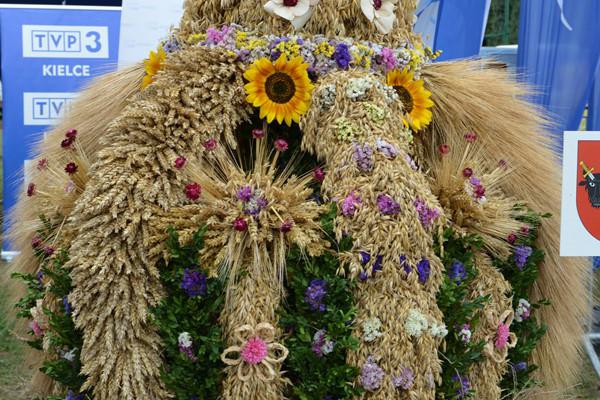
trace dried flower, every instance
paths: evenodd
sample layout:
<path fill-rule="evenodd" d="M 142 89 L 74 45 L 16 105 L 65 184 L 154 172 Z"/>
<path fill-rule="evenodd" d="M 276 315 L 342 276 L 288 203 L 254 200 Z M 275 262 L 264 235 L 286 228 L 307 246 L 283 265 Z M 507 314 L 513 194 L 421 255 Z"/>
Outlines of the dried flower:
<path fill-rule="evenodd" d="M 247 230 L 248 228 L 248 223 L 245 218 L 239 217 L 235 219 L 233 223 L 233 227 L 236 231 L 241 232 L 243 232 Z"/>
<path fill-rule="evenodd" d="M 414 203 L 417 212 L 421 223 L 426 229 L 430 228 L 432 225 L 434 220 L 438 218 L 440 214 L 438 210 L 434 208 L 430 208 L 421 198 L 417 198 Z"/>
<path fill-rule="evenodd" d="M 450 146 L 447 144 L 442 144 L 438 147 L 439 152 L 443 155 L 447 155 L 450 151 Z"/>
<path fill-rule="evenodd" d="M 410 309 L 409 313 L 405 322 L 404 328 L 406 333 L 410 336 L 416 337 L 420 337 L 423 332 L 428 328 L 428 322 L 426 317 L 422 313 L 415 309 Z"/>
<path fill-rule="evenodd" d="M 376 391 L 381 385 L 383 379 L 385 375 L 384 371 L 376 364 L 374 358 L 371 356 L 369 356 L 366 362 L 363 366 L 361 370 L 361 374 L 359 378 L 360 383 L 365 390 L 370 391 Z"/>
<path fill-rule="evenodd" d="M 33 183 L 29 183 L 28 187 L 27 188 L 27 196 L 30 197 L 34 195 L 35 193 L 36 185 Z"/>
<path fill-rule="evenodd" d="M 475 142 L 477 139 L 477 134 L 473 132 L 469 132 L 464 135 L 465 140 L 470 143 Z"/>
<path fill-rule="evenodd" d="M 242 348 L 240 352 L 241 358 L 247 363 L 252 365 L 256 365 L 260 363 L 267 357 L 268 353 L 268 348 L 266 342 L 257 336 L 255 337 L 249 338 L 245 344 Z"/>
<path fill-rule="evenodd" d="M 471 388 L 471 385 L 469 380 L 467 376 L 461 376 L 457 374 L 452 377 L 452 381 L 456 383 L 460 383 L 460 386 L 456 393 L 456 399 L 462 399 L 468 396 Z"/>
<path fill-rule="evenodd" d="M 265 131 L 262 129 L 258 129 L 256 128 L 251 131 L 252 135 L 255 139 L 260 139 L 264 138 L 265 134 Z"/>
<path fill-rule="evenodd" d="M 454 260 L 448 272 L 449 278 L 459 286 L 467 277 L 467 271 L 463 263 L 457 260 Z"/>
<path fill-rule="evenodd" d="M 414 383 L 414 375 L 413 371 L 409 368 L 406 367 L 401 369 L 400 375 L 392 377 L 392 383 L 395 388 L 400 389 L 409 390 L 413 387 Z"/>
<path fill-rule="evenodd" d="M 64 296 L 62 300 L 63 304 L 63 307 L 66 315 L 70 315 L 72 311 L 72 307 L 68 300 L 68 296 Z"/>
<path fill-rule="evenodd" d="M 472 333 L 470 329 L 470 325 L 468 324 L 463 324 L 458 334 L 458 335 L 460 339 L 463 343 L 468 343 L 471 341 Z"/>
<path fill-rule="evenodd" d="M 517 307 L 515 311 L 515 319 L 517 322 L 521 322 L 524 320 L 529 318 L 531 313 L 531 305 L 526 299 L 520 298 Z"/>
<path fill-rule="evenodd" d="M 180 156 L 175 159 L 174 164 L 175 168 L 180 169 L 184 167 L 186 163 L 187 159 L 185 157 L 181 156 Z"/>
<path fill-rule="evenodd" d="M 64 149 L 70 149 L 73 143 L 74 143 L 74 139 L 72 138 L 67 138 L 61 141 L 61 147 Z"/>
<path fill-rule="evenodd" d="M 45 246 L 43 250 L 45 255 L 48 256 L 50 256 L 54 254 L 55 250 L 52 246 Z"/>
<path fill-rule="evenodd" d="M 312 350 L 319 358 L 332 352 L 335 344 L 332 340 L 327 339 L 327 332 L 322 329 L 316 332 L 313 337 L 312 348 L 311 346 Z"/>
<path fill-rule="evenodd" d="M 516 242 L 517 238 L 516 234 L 512 233 L 508 235 L 507 240 L 510 244 L 514 244 Z"/>
<path fill-rule="evenodd" d="M 206 275 L 192 268 L 185 268 L 182 281 L 180 288 L 184 290 L 189 297 L 193 297 L 202 296 L 206 295 L 207 291 L 207 279 Z"/>
<path fill-rule="evenodd" d="M 510 335 L 510 330 L 509 325 L 502 322 L 500 322 L 498 326 L 495 341 L 494 343 L 496 347 L 500 350 L 504 349 L 508 343 L 508 342 Z"/>
<path fill-rule="evenodd" d="M 200 196 L 202 191 L 201 186 L 197 183 L 193 183 L 187 184 L 185 187 L 185 193 L 187 198 L 193 201 L 198 200 Z"/>
<path fill-rule="evenodd" d="M 37 164 L 37 169 L 41 171 L 42 170 L 46 169 L 48 165 L 48 160 L 45 158 L 41 159 L 40 159 Z"/>
<path fill-rule="evenodd" d="M 447 336 L 448 332 L 446 325 L 442 323 L 443 324 L 438 324 L 434 322 L 434 323 L 431 324 L 430 329 L 430 334 L 434 337 L 445 338 L 443 337 Z"/>
<path fill-rule="evenodd" d="M 179 351 L 187 356 L 191 361 L 197 361 L 197 357 L 194 355 L 193 348 L 193 344 L 191 336 L 188 332 L 182 332 L 178 338 L 178 343 Z"/>
<path fill-rule="evenodd" d="M 377 198 L 377 203 L 380 213 L 384 215 L 397 215 L 400 211 L 400 204 L 391 197 L 385 194 L 379 194 Z"/>
<path fill-rule="evenodd" d="M 32 248 L 36 249 L 41 246 L 41 245 L 43 242 L 42 238 L 37 235 L 34 235 L 31 242 Z"/>
<path fill-rule="evenodd" d="M 395 158 L 399 153 L 399 152 L 396 146 L 382 139 L 378 138 L 377 140 L 376 138 L 376 146 L 377 150 L 383 154 L 386 158 L 391 159 Z"/>
<path fill-rule="evenodd" d="M 313 179 L 318 182 L 323 182 L 323 181 L 325 178 L 325 174 L 322 168 L 320 167 L 316 167 L 313 171 Z"/>
<path fill-rule="evenodd" d="M 524 235 L 526 236 L 529 235 L 530 231 L 530 230 L 529 226 L 523 226 L 520 228 L 520 232 Z"/>
<path fill-rule="evenodd" d="M 347 44 L 343 43 L 338 43 L 335 48 L 334 52 L 333 57 L 337 64 L 341 69 L 348 69 L 349 66 L 352 59 L 349 49 Z"/>
<path fill-rule="evenodd" d="M 469 178 L 473 176 L 473 170 L 470 168 L 468 167 L 464 169 L 462 173 L 465 178 Z"/>
<path fill-rule="evenodd" d="M 374 165 L 373 154 L 373 150 L 366 142 L 363 146 L 357 145 L 359 144 L 354 144 L 354 150 L 352 158 L 356 163 L 359 170 L 363 172 L 368 172 L 372 171 Z"/>
<path fill-rule="evenodd" d="M 204 147 L 206 151 L 212 151 L 216 149 L 217 145 L 217 140 L 213 138 L 210 138 L 203 143 L 203 147 Z"/>
<path fill-rule="evenodd" d="M 286 220 L 281 224 L 279 229 L 281 233 L 286 233 L 290 232 L 293 226 L 294 225 L 292 221 L 288 220 Z"/>
<path fill-rule="evenodd" d="M 342 214 L 345 216 L 352 216 L 355 214 L 357 207 L 361 205 L 362 200 L 360 196 L 356 191 L 352 191 L 351 193 L 347 195 L 342 204 Z"/>
<path fill-rule="evenodd" d="M 281 139 L 281 138 L 274 141 L 274 146 L 276 150 L 280 152 L 284 152 L 287 151 L 289 146 L 287 141 L 285 139 Z"/>
<path fill-rule="evenodd" d="M 521 361 L 514 365 L 515 370 L 519 372 L 524 371 L 528 368 L 527 363 L 523 361 Z"/>
<path fill-rule="evenodd" d="M 363 322 L 362 326 L 363 330 L 363 340 L 366 342 L 371 342 L 382 336 L 382 334 L 380 331 L 382 324 L 379 318 L 375 317 L 367 319 Z"/>
<path fill-rule="evenodd" d="M 514 259 L 515 263 L 520 270 L 522 270 L 527 262 L 533 251 L 531 247 L 520 245 L 522 246 L 517 246 L 515 249 Z"/>
<path fill-rule="evenodd" d="M 73 162 L 70 162 L 66 164 L 65 168 L 65 172 L 66 172 L 71 175 L 76 173 L 78 169 L 78 168 L 77 164 Z"/>
<path fill-rule="evenodd" d="M 252 197 L 253 192 L 251 187 L 247 185 L 238 190 L 236 195 L 237 199 L 244 202 L 249 202 Z"/>
<path fill-rule="evenodd" d="M 312 311 L 317 311 L 322 312 L 326 311 L 326 307 L 323 303 L 325 297 L 327 293 L 327 282 L 323 280 L 317 279 L 313 279 L 310 283 L 305 292 L 305 296 L 304 298 L 310 307 Z"/>
<path fill-rule="evenodd" d="M 66 138 L 75 139 L 78 133 L 79 132 L 75 129 L 70 129 L 65 133 Z"/>
<path fill-rule="evenodd" d="M 426 283 L 430 275 L 431 269 L 429 260 L 425 258 L 423 258 L 417 263 L 416 267 L 419 278 L 419 282 L 422 284 Z"/>

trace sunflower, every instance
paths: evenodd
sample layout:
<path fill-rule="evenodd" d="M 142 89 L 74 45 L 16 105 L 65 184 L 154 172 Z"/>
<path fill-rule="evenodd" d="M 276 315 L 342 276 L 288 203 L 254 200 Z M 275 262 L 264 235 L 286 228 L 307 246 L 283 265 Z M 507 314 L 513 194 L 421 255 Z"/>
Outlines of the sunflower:
<path fill-rule="evenodd" d="M 156 74 L 162 67 L 162 65 L 166 58 L 166 53 L 162 47 L 159 47 L 157 51 L 151 51 L 148 59 L 144 61 L 145 67 L 146 75 L 143 79 L 142 85 L 142 89 L 144 89 L 150 85 L 153 81 Z"/>
<path fill-rule="evenodd" d="M 246 100 L 256 107 L 260 107 L 260 118 L 267 118 L 268 124 L 275 119 L 280 123 L 284 121 L 290 127 L 293 119 L 298 124 L 300 116 L 308 110 L 313 86 L 310 81 L 307 70 L 308 66 L 301 57 L 295 57 L 288 61 L 286 55 L 282 55 L 273 63 L 267 58 L 258 59 L 244 72 L 244 77 L 248 82 L 245 86 L 247 96 Z"/>
<path fill-rule="evenodd" d="M 427 126 L 432 121 L 432 113 L 430 109 L 434 104 L 430 97 L 432 93 L 424 88 L 424 82 L 421 80 L 414 80 L 414 72 L 409 72 L 405 69 L 401 71 L 396 69 L 389 72 L 387 76 L 387 84 L 395 89 L 403 105 L 405 114 L 405 123 L 410 125 L 414 131 L 418 131 Z"/>

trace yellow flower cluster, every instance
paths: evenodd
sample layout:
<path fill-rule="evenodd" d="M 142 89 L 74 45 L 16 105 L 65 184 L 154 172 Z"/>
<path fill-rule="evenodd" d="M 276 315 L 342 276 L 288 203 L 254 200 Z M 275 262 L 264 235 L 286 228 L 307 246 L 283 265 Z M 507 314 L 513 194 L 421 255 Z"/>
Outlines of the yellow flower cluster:
<path fill-rule="evenodd" d="M 288 58 L 292 58 L 300 55 L 300 45 L 295 41 L 290 40 L 288 41 L 282 41 L 275 46 L 275 49 L 279 50 L 282 54 L 285 54 Z"/>
<path fill-rule="evenodd" d="M 331 58 L 335 51 L 335 47 L 326 42 L 321 42 L 323 43 L 318 44 L 314 52 L 315 55 L 322 55 Z"/>
<path fill-rule="evenodd" d="M 371 67 L 371 60 L 374 53 L 373 49 L 365 45 L 361 44 L 356 45 L 356 51 L 352 51 L 351 54 L 353 59 L 352 64 L 356 66 L 361 66 L 367 69 Z"/>

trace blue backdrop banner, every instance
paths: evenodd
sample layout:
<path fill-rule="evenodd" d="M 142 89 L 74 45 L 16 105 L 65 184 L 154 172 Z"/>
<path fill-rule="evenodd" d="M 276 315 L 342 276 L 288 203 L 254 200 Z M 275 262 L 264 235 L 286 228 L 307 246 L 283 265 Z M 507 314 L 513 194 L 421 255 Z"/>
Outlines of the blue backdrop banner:
<path fill-rule="evenodd" d="M 27 182 L 28 171 L 36 167 L 28 158 L 32 146 L 50 126 L 56 123 L 69 109 L 78 91 L 91 79 L 116 68 L 118 53 L 121 7 L 68 7 L 12 6 L 0 4 L 1 64 L 3 91 L 3 192 L 4 232 L 6 232 L 8 210 L 14 206 L 18 190 L 23 179 Z M 3 240 L 3 251 L 10 250 L 10 243 Z"/>
<path fill-rule="evenodd" d="M 425 43 L 436 50 L 442 50 L 442 54 L 438 60 L 446 60 L 470 57 L 478 55 L 481 47 L 491 0 L 421 0 L 418 5 L 416 16 L 415 31 L 422 34 Z"/>
<path fill-rule="evenodd" d="M 600 35 L 600 0 L 521 0 L 521 9 L 517 66 L 523 80 L 532 86 L 536 93 L 532 98 L 534 102 L 544 107 L 555 120 L 556 125 L 553 129 L 556 139 L 557 148 L 562 148 L 562 131 L 578 130 L 584 108 L 588 100 L 600 52 L 600 43 L 597 39 Z"/>

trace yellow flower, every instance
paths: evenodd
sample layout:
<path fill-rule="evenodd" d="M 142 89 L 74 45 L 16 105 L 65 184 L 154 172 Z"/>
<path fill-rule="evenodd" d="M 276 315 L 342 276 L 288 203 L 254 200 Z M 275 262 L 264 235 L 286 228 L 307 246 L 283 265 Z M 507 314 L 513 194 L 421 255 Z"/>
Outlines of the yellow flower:
<path fill-rule="evenodd" d="M 284 120 L 287 125 L 291 126 L 292 121 L 299 122 L 299 117 L 307 111 L 309 107 L 313 86 L 310 81 L 307 70 L 308 66 L 301 57 L 295 57 L 288 61 L 286 55 L 281 55 L 278 60 L 273 63 L 267 58 L 262 58 L 254 62 L 244 73 L 244 77 L 248 82 L 245 86 L 247 96 L 246 100 L 256 107 L 260 107 L 260 118 L 266 118 L 268 123 L 276 119 L 281 124 Z"/>
<path fill-rule="evenodd" d="M 144 61 L 145 67 L 146 75 L 143 80 L 142 85 L 142 89 L 144 89 L 150 85 L 154 81 L 154 77 L 161 69 L 164 62 L 166 58 L 166 53 L 162 47 L 159 47 L 157 52 L 151 51 L 148 59 Z"/>
<path fill-rule="evenodd" d="M 405 69 L 401 71 L 396 69 L 389 72 L 387 76 L 387 84 L 395 89 L 403 105 L 405 115 L 404 124 L 409 124 L 414 131 L 418 131 L 427 126 L 432 121 L 432 113 L 430 109 L 434 104 L 430 97 L 432 93 L 424 88 L 424 82 L 421 80 L 414 80 L 414 72 L 409 72 Z"/>

